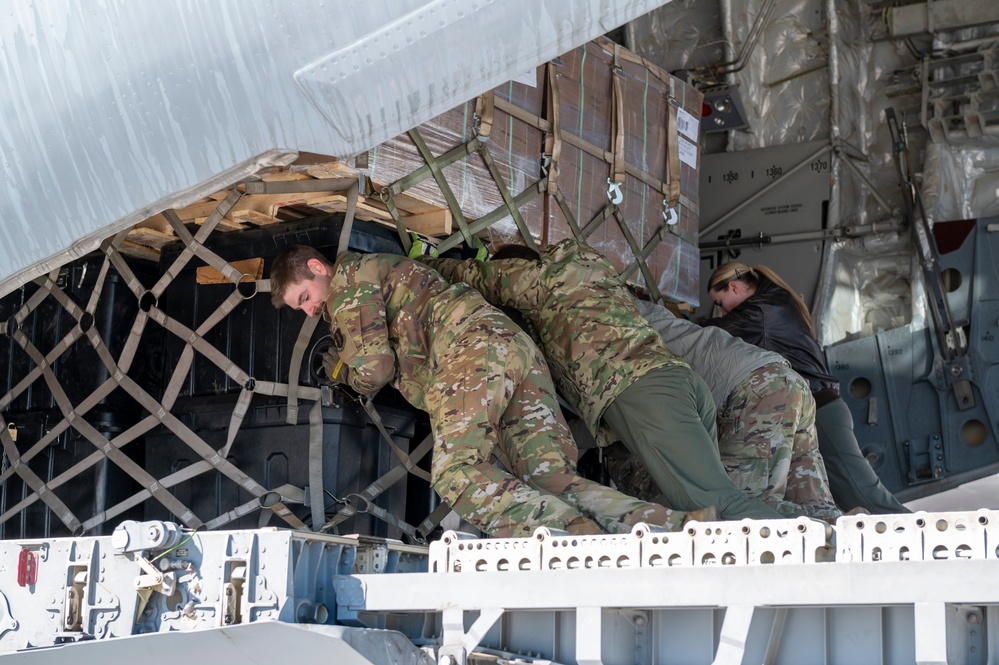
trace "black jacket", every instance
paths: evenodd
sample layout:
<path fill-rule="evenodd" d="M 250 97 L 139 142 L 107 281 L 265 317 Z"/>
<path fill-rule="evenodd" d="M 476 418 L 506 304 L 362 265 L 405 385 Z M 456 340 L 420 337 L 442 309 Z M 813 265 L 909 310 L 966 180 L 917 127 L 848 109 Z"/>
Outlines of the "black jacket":
<path fill-rule="evenodd" d="M 805 322 L 799 314 L 791 294 L 762 276 L 755 293 L 726 315 L 706 321 L 704 325 L 716 326 L 756 346 L 779 353 L 789 361 L 793 369 L 807 381 L 813 394 L 838 388 L 838 381 L 829 374 L 821 348 L 811 335 Z"/>

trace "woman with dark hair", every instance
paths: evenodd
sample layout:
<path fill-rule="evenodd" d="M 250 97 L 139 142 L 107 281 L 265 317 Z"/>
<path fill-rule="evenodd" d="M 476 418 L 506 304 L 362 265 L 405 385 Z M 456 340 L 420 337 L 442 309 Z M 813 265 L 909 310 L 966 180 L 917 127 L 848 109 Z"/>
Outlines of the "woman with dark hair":
<path fill-rule="evenodd" d="M 838 505 L 846 512 L 860 507 L 873 514 L 910 513 L 882 484 L 861 451 L 853 430 L 853 419 L 848 407 L 840 397 L 838 381 L 828 372 L 821 347 L 816 340 L 810 314 L 806 305 L 793 289 L 772 270 L 764 266 L 749 267 L 736 261 L 720 265 L 709 279 L 709 296 L 723 314 L 704 323 L 717 326 L 750 343 L 781 354 L 808 383 L 817 406 L 815 422 L 820 453 L 825 462 L 831 492 Z"/>

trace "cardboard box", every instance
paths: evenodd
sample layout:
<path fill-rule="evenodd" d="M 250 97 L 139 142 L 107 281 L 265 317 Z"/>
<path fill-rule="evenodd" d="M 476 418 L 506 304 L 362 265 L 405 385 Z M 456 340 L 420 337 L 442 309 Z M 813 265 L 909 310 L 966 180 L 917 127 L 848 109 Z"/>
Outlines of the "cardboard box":
<path fill-rule="evenodd" d="M 368 152 L 367 175 L 384 197 L 404 193 L 450 209 L 455 217 L 454 233 L 444 246 L 460 243 L 462 223 L 494 245 L 522 242 L 525 231 L 539 248 L 568 237 L 583 234 L 591 245 L 606 255 L 625 278 L 673 301 L 697 301 L 699 254 L 697 246 L 699 138 L 702 93 L 603 37 L 562 56 L 476 100 L 472 100 Z M 559 144 L 555 184 L 543 166 L 546 142 Z M 610 206 L 608 179 L 616 169 L 623 198 L 617 206 Z M 440 184 L 417 144 L 421 140 L 444 182 Z M 677 214 L 675 224 L 668 224 L 664 198 Z M 615 132 L 615 107 L 620 110 L 620 132 Z M 644 267 L 635 254 L 644 256 Z"/>

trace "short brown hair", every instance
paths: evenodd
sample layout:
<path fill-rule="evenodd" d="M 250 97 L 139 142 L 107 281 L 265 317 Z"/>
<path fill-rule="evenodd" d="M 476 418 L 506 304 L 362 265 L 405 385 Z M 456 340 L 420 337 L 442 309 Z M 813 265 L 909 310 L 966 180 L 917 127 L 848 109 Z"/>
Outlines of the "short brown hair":
<path fill-rule="evenodd" d="M 271 293 L 272 304 L 279 309 L 284 305 L 284 295 L 289 286 L 314 278 L 314 275 L 308 266 L 308 261 L 312 259 L 318 259 L 328 268 L 332 267 L 325 255 L 321 253 L 313 247 L 304 245 L 295 245 L 280 252 L 275 258 L 270 271 Z"/>

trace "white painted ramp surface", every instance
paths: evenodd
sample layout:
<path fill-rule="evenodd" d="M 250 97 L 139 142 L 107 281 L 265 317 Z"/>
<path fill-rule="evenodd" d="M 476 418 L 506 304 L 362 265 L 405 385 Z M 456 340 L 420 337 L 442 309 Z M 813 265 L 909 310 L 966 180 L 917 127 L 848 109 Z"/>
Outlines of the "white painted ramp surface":
<path fill-rule="evenodd" d="M 137 635 L 115 639 L 80 642 L 62 646 L 0 655 L 0 664 L 72 662 L 76 665 L 120 663 L 137 663 L 143 665 L 175 665 L 179 662 L 218 663 L 237 663 L 241 665 L 279 665 L 283 663 L 335 663 L 339 665 L 422 664 L 427 658 L 401 634 L 393 631 L 273 622 L 258 622 L 217 629 Z"/>
<path fill-rule="evenodd" d="M 967 483 L 956 488 L 918 499 L 913 500 L 905 503 L 906 507 L 914 511 L 943 512 L 976 510 L 980 508 L 999 509 L 999 475 L 993 475 Z"/>

